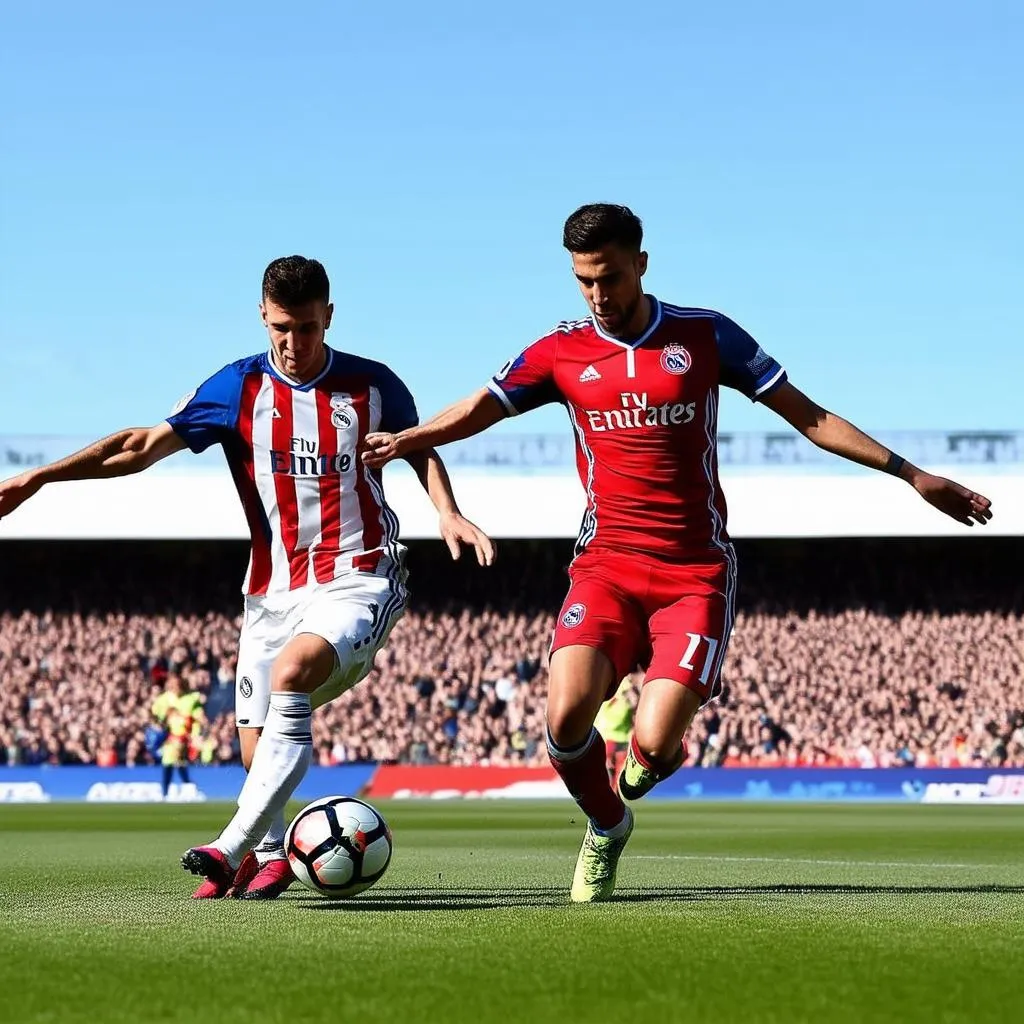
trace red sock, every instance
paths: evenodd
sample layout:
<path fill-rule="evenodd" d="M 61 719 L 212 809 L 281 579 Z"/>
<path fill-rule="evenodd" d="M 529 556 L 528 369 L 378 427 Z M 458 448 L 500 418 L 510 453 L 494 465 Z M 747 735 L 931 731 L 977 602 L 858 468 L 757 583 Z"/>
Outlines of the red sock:
<path fill-rule="evenodd" d="M 621 823 L 625 814 L 625 804 L 612 790 L 606 765 L 604 744 L 595 729 L 585 742 L 577 748 L 565 750 L 556 747 L 548 735 L 548 751 L 551 764 L 582 811 L 602 830 L 610 829 Z"/>

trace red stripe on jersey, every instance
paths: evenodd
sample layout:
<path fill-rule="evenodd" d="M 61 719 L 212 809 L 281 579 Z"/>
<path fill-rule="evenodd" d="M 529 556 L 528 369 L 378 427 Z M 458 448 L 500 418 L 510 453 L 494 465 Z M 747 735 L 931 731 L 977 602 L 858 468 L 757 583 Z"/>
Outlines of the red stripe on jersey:
<path fill-rule="evenodd" d="M 381 557 L 380 550 L 356 555 L 352 559 L 352 566 L 358 571 L 375 573 L 379 564 Z"/>
<path fill-rule="evenodd" d="M 251 561 L 247 592 L 254 597 L 266 594 L 271 578 L 271 551 L 265 518 L 262 514 L 262 504 L 255 480 L 252 427 L 254 406 L 263 381 L 262 373 L 250 373 L 244 378 L 239 413 L 239 432 L 243 447 L 241 462 L 241 472 L 236 479 L 251 537 Z"/>
<path fill-rule="evenodd" d="M 381 509 L 367 481 L 368 470 L 357 455 L 356 462 L 356 487 L 363 527 L 363 552 L 371 552 L 380 547 L 383 536 L 381 521 Z M 351 401 L 357 414 L 359 425 L 358 437 L 360 444 L 369 431 L 369 388 L 361 388 L 358 393 L 353 394 Z"/>
<path fill-rule="evenodd" d="M 341 480 L 338 474 L 324 474 L 319 481 L 319 491 L 321 526 L 320 540 L 313 554 L 314 575 L 317 582 L 323 584 L 335 579 L 335 569 L 341 535 Z M 338 432 L 332 421 L 332 410 L 330 402 L 330 392 L 318 388 L 315 392 L 319 438 L 319 453 L 322 460 L 326 456 L 332 459 L 338 452 Z"/>
<path fill-rule="evenodd" d="M 307 583 L 308 567 L 307 552 L 297 551 L 298 535 L 298 508 L 295 479 L 288 472 L 274 472 L 274 482 L 280 523 L 281 537 L 289 567 L 291 591 L 302 587 Z M 272 382 L 274 391 L 274 407 L 279 415 L 272 419 L 272 457 L 275 461 L 283 459 L 290 463 L 292 455 L 293 419 L 292 392 L 289 386 L 275 378 Z"/>

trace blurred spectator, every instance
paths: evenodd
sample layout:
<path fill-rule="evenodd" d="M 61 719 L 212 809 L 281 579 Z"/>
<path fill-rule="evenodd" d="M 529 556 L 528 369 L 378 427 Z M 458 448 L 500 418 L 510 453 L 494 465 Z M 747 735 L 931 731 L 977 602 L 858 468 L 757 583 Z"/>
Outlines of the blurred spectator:
<path fill-rule="evenodd" d="M 875 542 L 779 542 L 763 545 L 741 563 L 740 612 L 727 656 L 722 700 L 701 712 L 691 731 L 689 764 L 844 765 L 865 766 L 1024 765 L 1024 606 L 1018 553 L 987 542 L 892 542 L 884 550 Z M 226 545 L 134 549 L 130 559 L 110 548 L 30 546 L 7 543 L 0 593 L 0 764 L 154 764 L 163 738 L 149 711 L 165 684 L 203 695 L 211 722 L 195 752 L 204 764 L 238 761 L 232 709 L 238 618 L 239 549 Z M 551 627 L 564 593 L 568 545 L 524 543 L 488 573 L 447 562 L 439 545 L 422 545 L 412 551 L 413 602 L 366 682 L 313 716 L 316 763 L 328 765 L 348 762 L 545 764 L 543 708 Z"/>
<path fill-rule="evenodd" d="M 182 785 L 189 785 L 188 764 L 199 757 L 202 730 L 206 722 L 203 706 L 204 700 L 201 693 L 185 686 L 181 673 L 187 671 L 187 651 L 176 657 L 166 677 L 166 689 L 154 701 L 151 708 L 152 724 L 162 731 L 159 753 L 162 767 L 161 785 L 164 798 L 168 797 L 173 772 L 177 769 Z"/>

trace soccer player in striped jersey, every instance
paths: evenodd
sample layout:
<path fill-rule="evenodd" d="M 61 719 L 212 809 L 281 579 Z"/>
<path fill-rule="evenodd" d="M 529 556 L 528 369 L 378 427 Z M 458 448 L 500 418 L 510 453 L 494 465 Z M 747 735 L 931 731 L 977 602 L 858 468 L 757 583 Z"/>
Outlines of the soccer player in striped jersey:
<path fill-rule="evenodd" d="M 414 400 L 403 382 L 384 364 L 329 348 L 324 341 L 333 314 L 327 274 L 319 262 L 294 255 L 273 261 L 264 273 L 260 311 L 269 336 L 269 350 L 226 365 L 180 402 L 167 420 L 153 427 L 125 429 L 63 460 L 0 483 L 0 517 L 9 513 L 47 483 L 133 474 L 186 447 L 197 453 L 216 443 L 222 446 L 250 528 L 252 551 L 247 573 L 236 682 L 236 714 L 244 763 L 250 771 L 233 818 L 215 842 L 186 851 L 182 866 L 205 879 L 195 898 L 235 895 L 253 899 L 277 897 L 293 880 L 283 849 L 285 804 L 307 770 L 312 757 L 311 712 L 363 679 L 406 604 L 406 575 L 398 521 L 385 499 L 379 471 L 365 466 L 357 455 L 368 433 L 405 430 L 418 423 Z M 493 543 L 460 513 L 441 459 L 431 450 L 416 451 L 409 460 L 440 516 L 440 531 L 455 558 L 464 543 L 474 548 L 481 566 L 493 562 Z"/>
<path fill-rule="evenodd" d="M 785 370 L 745 331 L 721 312 L 670 304 L 644 292 L 641 281 L 647 267 L 640 220 L 626 207 L 597 203 L 579 208 L 566 221 L 562 238 L 591 316 L 562 324 L 511 360 L 486 386 L 421 426 L 370 435 L 364 461 L 376 469 L 392 458 L 475 435 L 501 420 L 553 402 L 565 405 L 575 434 L 578 472 L 588 498 L 566 596 L 553 637 L 547 710 L 548 748 L 552 764 L 589 820 L 570 892 L 572 901 L 608 899 L 614 889 L 616 865 L 633 827 L 633 814 L 620 797 L 635 801 L 678 768 L 684 758 L 683 736 L 697 708 L 715 696 L 735 614 L 736 557 L 726 529 L 726 505 L 718 477 L 716 451 L 719 387 L 728 386 L 769 407 L 819 447 L 866 466 L 898 476 L 941 511 L 968 526 L 991 518 L 990 501 L 954 482 L 923 472 L 807 397 L 789 382 Z M 648 666 L 616 795 L 606 774 L 604 746 L 593 725 L 598 708 L 638 660 Z"/>

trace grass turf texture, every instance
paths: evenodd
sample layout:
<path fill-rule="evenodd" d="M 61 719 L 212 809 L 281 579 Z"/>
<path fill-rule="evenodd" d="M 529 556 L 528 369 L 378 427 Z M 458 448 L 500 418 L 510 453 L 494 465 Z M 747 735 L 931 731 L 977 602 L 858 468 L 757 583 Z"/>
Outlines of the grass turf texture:
<path fill-rule="evenodd" d="M 225 805 L 0 807 L 0 1017 L 10 1022 L 290 1022 L 355 1019 L 367 1022 L 673 1020 L 766 1022 L 899 1020 L 903 1022 L 1005 1021 L 1020 998 L 1024 919 L 1024 808 L 643 804 L 619 873 L 620 895 L 613 903 L 580 907 L 567 904 L 567 890 L 583 828 L 580 816 L 568 803 L 479 802 L 378 804 L 395 831 L 395 857 L 382 883 L 351 901 L 330 903 L 296 886 L 277 903 L 190 902 L 193 880 L 177 866 L 182 850 L 215 834 L 231 809 Z"/>

